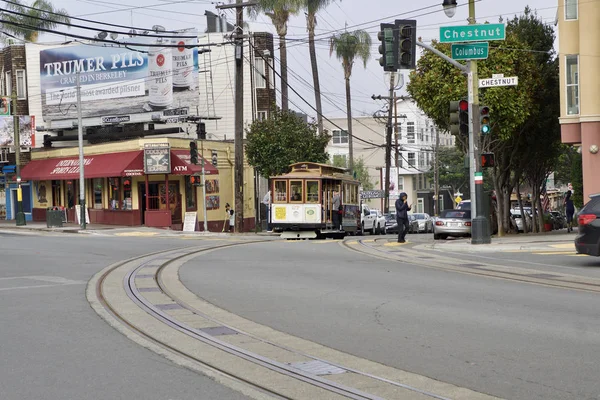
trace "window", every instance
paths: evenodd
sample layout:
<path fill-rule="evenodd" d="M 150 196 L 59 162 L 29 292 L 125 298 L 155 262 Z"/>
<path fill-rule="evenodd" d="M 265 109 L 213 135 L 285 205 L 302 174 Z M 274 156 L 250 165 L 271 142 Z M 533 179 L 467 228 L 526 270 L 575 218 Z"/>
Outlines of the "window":
<path fill-rule="evenodd" d="M 93 208 L 96 209 L 102 209 L 103 207 L 102 199 L 103 185 L 103 178 L 95 178 L 92 180 L 93 186 L 94 201 Z"/>
<path fill-rule="evenodd" d="M 293 202 L 302 202 L 303 196 L 303 181 L 290 181 L 290 190 L 291 196 L 290 201 Z"/>
<path fill-rule="evenodd" d="M 578 18 L 578 0 L 565 0 L 565 20 L 574 20 Z"/>
<path fill-rule="evenodd" d="M 287 202 L 287 182 L 285 181 L 275 181 L 275 198 L 274 202 Z"/>
<path fill-rule="evenodd" d="M 255 59 L 255 86 L 257 89 L 262 88 L 266 88 L 265 64 L 265 63 L 264 59 L 260 58 L 256 58 L 258 59 Z"/>
<path fill-rule="evenodd" d="M 275 89 L 275 85 L 274 60 L 273 58 L 269 58 L 268 62 L 269 68 L 268 67 L 269 85 L 270 89 Z"/>
<path fill-rule="evenodd" d="M 319 203 L 319 181 L 306 181 L 306 202 L 309 203 Z"/>
<path fill-rule="evenodd" d="M 400 176 L 398 178 L 398 190 L 400 191 L 404 191 L 404 177 Z"/>
<path fill-rule="evenodd" d="M 262 121 L 267 119 L 267 111 L 257 111 L 257 120 Z"/>
<path fill-rule="evenodd" d="M 402 153 L 399 153 L 398 166 L 400 168 L 405 168 L 403 167 L 404 163 L 404 157 Z"/>
<path fill-rule="evenodd" d="M 185 195 L 186 211 L 192 211 L 197 209 L 197 201 L 196 186 L 196 181 L 197 177 L 185 176 Z"/>
<path fill-rule="evenodd" d="M 422 142 L 424 141 L 424 130 L 425 129 L 421 128 L 419 130 L 419 141 Z"/>
<path fill-rule="evenodd" d="M 411 167 L 415 167 L 415 153 L 408 153 L 408 166 Z"/>
<path fill-rule="evenodd" d="M 12 93 L 12 79 L 11 72 L 9 71 L 5 73 L 6 93 L 9 97 Z"/>
<path fill-rule="evenodd" d="M 407 143 L 415 143 L 415 129 L 414 122 L 407 122 Z"/>
<path fill-rule="evenodd" d="M 424 207 L 423 198 L 418 198 L 417 201 L 417 213 L 423 213 Z"/>
<path fill-rule="evenodd" d="M 109 178 L 109 190 L 110 204 L 109 208 L 112 210 L 117 210 L 121 208 L 120 199 L 121 201 L 120 183 L 121 185 L 120 178 Z"/>
<path fill-rule="evenodd" d="M 333 144 L 344 144 L 348 143 L 348 132 L 345 130 L 334 130 L 332 131 L 333 135 L 332 140 L 333 140 Z"/>
<path fill-rule="evenodd" d="M 16 76 L 17 94 L 17 98 L 20 99 L 25 99 L 27 98 L 27 94 L 26 77 L 25 70 L 16 70 Z"/>
<path fill-rule="evenodd" d="M 567 115 L 574 115 L 579 114 L 579 110 L 578 71 L 578 55 L 566 55 L 566 72 L 567 108 Z"/>
<path fill-rule="evenodd" d="M 2 76 L 0 76 L 0 95 L 6 95 L 5 84 L 5 78 Z"/>

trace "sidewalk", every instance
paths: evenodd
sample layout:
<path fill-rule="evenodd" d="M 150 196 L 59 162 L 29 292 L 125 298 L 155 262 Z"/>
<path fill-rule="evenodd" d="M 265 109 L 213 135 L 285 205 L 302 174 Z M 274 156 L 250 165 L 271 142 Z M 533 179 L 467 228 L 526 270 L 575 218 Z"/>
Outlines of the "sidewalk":
<path fill-rule="evenodd" d="M 569 233 L 565 229 L 541 233 L 513 234 L 502 237 L 493 236 L 490 244 L 471 244 L 471 238 L 465 239 L 451 239 L 436 241 L 431 244 L 426 244 L 419 247 L 438 250 L 472 252 L 498 252 L 525 251 L 572 250 L 574 251 L 574 240 L 576 236 L 576 231 Z"/>
<path fill-rule="evenodd" d="M 54 227 L 48 228 L 46 222 L 38 221 L 27 221 L 26 225 L 22 226 L 16 226 L 15 220 L 0 220 L 0 230 L 31 231 L 74 233 L 95 235 L 120 236 L 128 236 L 129 233 L 132 236 L 152 236 L 157 237 L 192 236 L 222 237 L 249 236 L 279 236 L 279 234 L 275 234 L 268 232 L 260 232 L 256 233 L 252 232 L 236 233 L 212 232 L 197 231 L 191 232 L 178 231 L 166 228 L 156 228 L 141 226 L 127 226 L 115 225 L 87 224 L 85 231 L 79 224 L 71 223 L 66 223 L 61 227 Z"/>

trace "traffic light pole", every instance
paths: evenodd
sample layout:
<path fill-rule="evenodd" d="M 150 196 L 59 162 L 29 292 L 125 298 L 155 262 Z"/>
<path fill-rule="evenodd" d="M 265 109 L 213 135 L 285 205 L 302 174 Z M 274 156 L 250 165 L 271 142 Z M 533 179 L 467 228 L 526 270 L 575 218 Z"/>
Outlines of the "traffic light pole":
<path fill-rule="evenodd" d="M 14 137 L 13 142 L 15 150 L 15 166 L 17 185 L 17 200 L 15 217 L 16 221 L 16 226 L 22 226 L 26 225 L 26 219 L 23 211 L 22 194 L 20 167 L 20 135 L 19 118 L 17 112 L 17 95 L 16 90 L 13 90 L 12 96 L 13 108 L 13 121 Z"/>

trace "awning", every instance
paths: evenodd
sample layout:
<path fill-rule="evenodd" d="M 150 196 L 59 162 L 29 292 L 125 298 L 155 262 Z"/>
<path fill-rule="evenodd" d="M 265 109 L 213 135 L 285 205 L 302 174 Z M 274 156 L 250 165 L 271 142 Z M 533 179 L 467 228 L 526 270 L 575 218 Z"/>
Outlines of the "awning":
<path fill-rule="evenodd" d="M 190 161 L 190 157 L 189 150 L 181 150 L 177 149 L 175 150 L 171 150 L 171 173 L 175 175 L 198 175 L 202 173 L 202 167 L 201 165 L 202 157 L 198 154 L 199 164 L 192 164 Z M 208 162 L 204 158 L 204 163 L 205 175 L 215 175 L 219 173 L 217 168 L 212 165 L 212 163 Z"/>
<path fill-rule="evenodd" d="M 144 175 L 143 162 L 143 151 L 138 150 L 134 151 L 84 156 L 84 170 L 85 178 L 117 177 L 122 176 L 139 176 Z M 66 158 L 55 158 L 40 160 L 33 160 L 21 169 L 21 178 L 24 180 L 56 180 L 79 179 L 79 157 L 68 157 Z"/>

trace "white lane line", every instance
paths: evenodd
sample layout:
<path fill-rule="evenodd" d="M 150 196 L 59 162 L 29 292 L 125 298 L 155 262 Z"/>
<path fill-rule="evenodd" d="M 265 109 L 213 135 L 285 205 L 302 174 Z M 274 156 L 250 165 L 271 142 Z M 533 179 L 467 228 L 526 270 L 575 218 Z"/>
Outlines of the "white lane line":
<path fill-rule="evenodd" d="M 17 290 L 30 289 L 48 287 L 63 286 L 65 285 L 56 284 L 54 285 L 40 285 L 24 286 L 14 287 L 4 288 L 0 288 L 0 291 Z"/>

